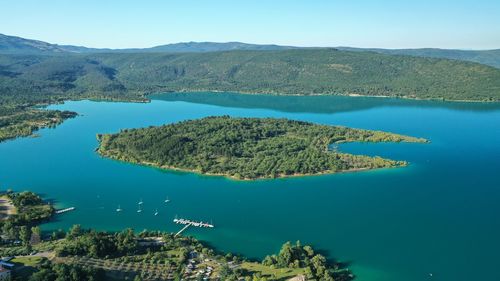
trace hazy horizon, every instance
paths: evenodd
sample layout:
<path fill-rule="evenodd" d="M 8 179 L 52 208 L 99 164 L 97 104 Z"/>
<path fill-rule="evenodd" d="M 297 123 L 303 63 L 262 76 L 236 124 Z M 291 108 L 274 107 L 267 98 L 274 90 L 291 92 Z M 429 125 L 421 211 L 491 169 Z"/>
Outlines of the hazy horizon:
<path fill-rule="evenodd" d="M 384 48 L 389 49 L 430 48 L 470 50 L 488 50 L 500 48 L 500 3 L 486 0 L 462 1 L 441 0 L 412 3 L 391 0 L 374 2 L 366 0 L 352 1 L 239 1 L 218 0 L 209 2 L 192 0 L 163 2 L 150 0 L 137 2 L 133 1 L 101 1 L 93 0 L 68 2 L 63 0 L 45 2 L 33 0 L 21 0 L 2 3 L 4 13 L 0 19 L 1 32 L 5 34 L 62 45 L 72 45 L 93 48 L 146 48 L 161 45 L 183 42 L 242 42 L 254 44 L 271 44 L 304 47 L 331 47 L 344 46 L 362 48 Z"/>
<path fill-rule="evenodd" d="M 312 48 L 348 48 L 371 49 L 385 49 L 389 50 L 412 49 L 435 49 L 448 50 L 471 51 L 489 51 L 500 50 L 500 48 L 484 49 L 470 49 L 448 48 L 431 47 L 411 48 L 393 48 L 371 47 L 345 46 L 304 46 L 288 45 L 284 45 L 273 43 L 256 43 L 252 42 L 230 41 L 219 42 L 217 41 L 192 41 L 174 42 L 156 45 L 152 46 L 140 47 L 125 47 L 121 48 L 99 47 L 91 47 L 81 44 L 62 44 L 55 42 L 50 42 L 36 38 L 28 38 L 16 35 L 11 34 L 7 34 L 0 32 L 0 35 L 3 35 L 13 37 L 17 37 L 30 40 L 40 41 L 61 46 L 70 46 L 103 49 L 117 50 L 124 49 L 122 50 L 131 49 L 145 49 L 157 47 L 167 45 L 179 44 L 200 43 L 212 43 L 219 44 L 234 43 L 238 43 L 254 45 L 273 45 L 287 47 Z"/>

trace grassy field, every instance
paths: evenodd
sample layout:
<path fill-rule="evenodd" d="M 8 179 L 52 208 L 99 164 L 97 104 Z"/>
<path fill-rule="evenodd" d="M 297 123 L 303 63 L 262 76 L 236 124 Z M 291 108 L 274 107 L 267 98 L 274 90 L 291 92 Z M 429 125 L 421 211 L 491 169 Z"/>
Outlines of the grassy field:
<path fill-rule="evenodd" d="M 241 264 L 241 268 L 249 272 L 254 273 L 260 273 L 262 277 L 271 277 L 275 280 L 287 280 L 301 274 L 304 274 L 304 268 L 291 269 L 293 268 L 272 268 L 268 266 L 265 266 L 259 263 L 253 262 L 244 262 Z"/>
<path fill-rule="evenodd" d="M 25 256 L 21 257 L 17 257 L 11 260 L 12 263 L 18 264 L 26 266 L 31 266 L 33 267 L 39 264 L 43 259 L 43 257 L 37 256 Z"/>
<path fill-rule="evenodd" d="M 10 262 L 15 264 L 14 273 L 16 277 L 18 277 L 17 281 L 18 280 L 27 280 L 33 273 L 37 271 L 36 266 L 38 266 L 42 262 L 44 258 L 36 256 L 27 256 L 23 257 L 17 257 L 11 260 Z"/>

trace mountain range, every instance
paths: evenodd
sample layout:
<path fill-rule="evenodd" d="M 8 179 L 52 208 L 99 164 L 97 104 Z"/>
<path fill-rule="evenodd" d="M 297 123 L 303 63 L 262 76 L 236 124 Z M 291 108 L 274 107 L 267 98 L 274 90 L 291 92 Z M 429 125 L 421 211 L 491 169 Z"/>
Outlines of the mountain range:
<path fill-rule="evenodd" d="M 211 42 L 186 42 L 162 45 L 148 48 L 132 48 L 120 49 L 98 48 L 91 48 L 80 46 L 51 44 L 47 42 L 0 34 L 0 54 L 20 54 L 43 55 L 57 55 L 73 53 L 182 53 L 196 53 L 241 50 L 264 51 L 271 51 L 297 49 L 318 49 L 320 48 L 285 46 L 269 44 L 265 45 L 236 42 L 227 42 L 223 43 Z M 469 61 L 500 68 L 500 49 L 490 50 L 467 50 L 445 49 L 430 48 L 412 49 L 392 49 L 370 48 L 334 47 L 339 50 L 352 51 L 373 52 L 391 55 L 402 55 L 420 57 L 441 58 L 464 61 Z"/>
<path fill-rule="evenodd" d="M 298 47 L 274 45 L 271 44 L 267 45 L 252 44 L 237 42 L 228 42 L 224 43 L 212 42 L 185 42 L 162 45 L 149 48 L 131 48 L 121 49 L 99 48 L 91 48 L 80 46 L 51 44 L 47 42 L 0 34 L 0 54 L 42 54 L 49 55 L 71 53 L 143 53 L 156 52 L 175 53 L 198 52 L 212 52 L 221 51 L 244 50 L 269 51 L 276 50 L 297 49 Z"/>

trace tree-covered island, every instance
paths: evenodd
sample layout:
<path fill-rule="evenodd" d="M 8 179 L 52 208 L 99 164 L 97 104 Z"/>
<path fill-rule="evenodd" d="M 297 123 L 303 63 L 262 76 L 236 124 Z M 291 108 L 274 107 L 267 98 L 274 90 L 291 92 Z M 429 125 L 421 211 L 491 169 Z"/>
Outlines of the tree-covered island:
<path fill-rule="evenodd" d="M 380 168 L 404 166 L 406 162 L 366 156 L 349 154 L 329 149 L 329 145 L 347 142 L 425 142 L 428 140 L 384 132 L 346 128 L 347 127 L 320 125 L 307 122 L 272 118 L 234 118 L 227 116 L 209 117 L 156 127 L 123 130 L 116 134 L 101 134 L 97 136 L 100 144 L 97 150 L 100 155 L 114 159 L 169 169 L 192 171 L 209 175 L 221 175 L 236 179 L 253 179 L 322 174 Z"/>

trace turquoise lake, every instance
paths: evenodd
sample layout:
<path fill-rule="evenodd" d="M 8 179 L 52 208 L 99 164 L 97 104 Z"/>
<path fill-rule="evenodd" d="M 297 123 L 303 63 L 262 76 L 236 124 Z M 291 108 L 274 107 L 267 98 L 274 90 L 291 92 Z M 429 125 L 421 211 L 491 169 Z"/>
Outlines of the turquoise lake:
<path fill-rule="evenodd" d="M 291 97 L 218 93 L 171 93 L 152 96 L 151 104 L 73 101 L 48 107 L 76 111 L 81 115 L 54 128 L 40 130 L 38 138 L 22 138 L 0 143 L 0 188 L 37 191 L 60 207 L 76 206 L 76 210 L 56 217 L 54 221 L 43 225 L 43 230 L 66 229 L 75 224 L 105 230 L 119 230 L 127 227 L 175 232 L 181 228 L 171 221 L 176 216 L 214 222 L 216 229 L 188 229 L 186 234 L 192 235 L 219 249 L 258 258 L 277 251 L 283 242 L 299 240 L 323 250 L 330 257 L 346 262 L 359 281 L 409 281 L 430 280 L 451 281 L 472 280 L 499 281 L 500 224 L 500 104 L 454 103 L 375 98 L 321 96 L 309 97 Z M 430 144 L 343 144 L 338 149 L 351 153 L 381 156 L 410 162 L 409 167 L 330 175 L 242 182 L 181 172 L 167 171 L 100 158 L 94 150 L 97 146 L 96 134 L 117 132 L 121 129 L 163 124 L 212 115 L 223 115 L 257 117 L 283 117 L 320 123 L 394 132 L 429 139 Z M 137 213 L 137 202 L 142 199 L 145 211 Z M 119 204 L 123 210 L 120 214 L 115 211 Z M 163 203 L 167 197 L 172 201 L 167 204 Z M 159 216 L 152 215 L 157 208 Z"/>

